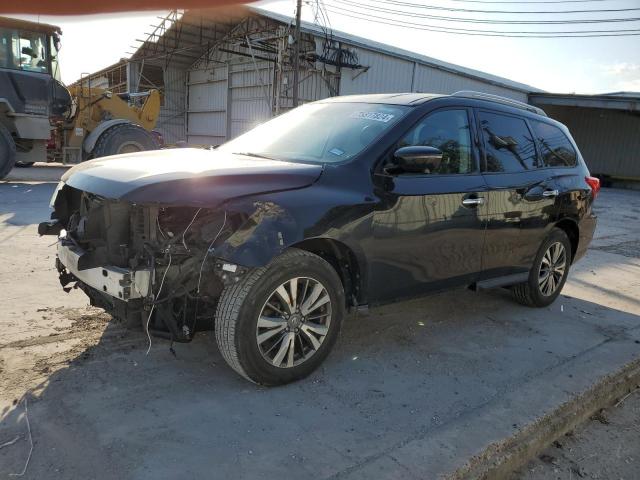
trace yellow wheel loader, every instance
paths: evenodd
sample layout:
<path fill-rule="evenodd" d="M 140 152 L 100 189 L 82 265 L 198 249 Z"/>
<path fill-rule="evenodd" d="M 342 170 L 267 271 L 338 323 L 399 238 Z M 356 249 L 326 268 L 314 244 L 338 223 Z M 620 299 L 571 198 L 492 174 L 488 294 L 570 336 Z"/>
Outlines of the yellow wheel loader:
<path fill-rule="evenodd" d="M 87 78 L 79 85 L 68 89 L 61 83 L 58 62 L 61 30 L 56 26 L 4 17 L 0 17 L 0 179 L 4 178 L 14 166 L 27 167 L 36 162 L 53 161 L 76 163 L 89 159 L 118 154 L 159 148 L 158 136 L 153 132 L 160 110 L 160 93 L 156 90 L 140 93 L 116 94 L 104 89 L 92 88 Z"/>
<path fill-rule="evenodd" d="M 66 163 L 76 163 L 88 159 L 159 148 L 158 137 L 152 131 L 156 124 L 160 110 L 160 93 L 156 90 L 138 93 L 113 93 L 108 90 L 83 86 L 73 86 L 68 89 L 72 100 L 67 118 L 55 122 L 53 134 L 48 150 L 48 160 Z"/>

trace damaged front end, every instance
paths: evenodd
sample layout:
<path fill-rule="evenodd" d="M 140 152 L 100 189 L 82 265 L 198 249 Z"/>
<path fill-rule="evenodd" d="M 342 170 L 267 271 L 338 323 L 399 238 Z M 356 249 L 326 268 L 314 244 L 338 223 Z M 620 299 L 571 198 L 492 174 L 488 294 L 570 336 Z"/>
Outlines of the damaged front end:
<path fill-rule="evenodd" d="M 191 207 L 163 207 L 156 205 L 140 205 L 118 200 L 109 199 L 65 185 L 56 193 L 52 221 L 40 224 L 39 234 L 58 234 L 56 266 L 64 289 L 80 288 L 89 296 L 91 305 L 102 308 L 129 325 L 140 325 L 153 334 L 181 342 L 190 341 L 197 330 L 210 328 L 216 303 L 225 285 L 235 281 L 246 272 L 246 268 L 217 259 L 214 253 L 217 246 L 224 241 L 246 220 L 242 214 L 231 214 L 223 210 Z"/>

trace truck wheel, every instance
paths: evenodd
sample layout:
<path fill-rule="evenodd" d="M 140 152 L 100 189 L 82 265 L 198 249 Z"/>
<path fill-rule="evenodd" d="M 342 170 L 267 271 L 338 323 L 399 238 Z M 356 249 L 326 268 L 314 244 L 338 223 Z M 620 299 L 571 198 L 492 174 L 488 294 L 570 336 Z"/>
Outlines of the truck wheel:
<path fill-rule="evenodd" d="M 558 228 L 554 228 L 541 246 L 536 257 L 530 272 L 528 281 L 514 286 L 512 290 L 516 301 L 524 305 L 534 307 L 544 307 L 553 303 L 560 293 L 566 281 L 571 263 L 571 244 L 565 232 Z"/>
<path fill-rule="evenodd" d="M 5 178 L 15 165 L 16 151 L 16 145 L 9 131 L 0 123 L 0 179 Z"/>
<path fill-rule="evenodd" d="M 215 335 L 219 349 L 225 360 L 236 372 L 253 382 L 264 385 L 275 385 L 284 384 L 306 377 L 320 365 L 329 353 L 337 338 L 344 315 L 345 300 L 342 282 L 333 267 L 319 256 L 303 250 L 289 249 L 266 266 L 254 270 L 239 281 L 224 290 L 218 303 L 215 321 Z"/>
<path fill-rule="evenodd" d="M 158 149 L 159 147 L 154 135 L 137 125 L 125 123 L 112 126 L 102 133 L 98 139 L 91 154 L 90 158 L 94 158 Z"/>

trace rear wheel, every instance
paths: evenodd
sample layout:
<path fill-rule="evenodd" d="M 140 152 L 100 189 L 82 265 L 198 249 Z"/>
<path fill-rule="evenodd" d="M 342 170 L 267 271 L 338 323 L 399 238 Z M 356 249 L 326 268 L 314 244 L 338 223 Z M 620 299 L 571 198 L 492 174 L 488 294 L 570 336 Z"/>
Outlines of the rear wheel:
<path fill-rule="evenodd" d="M 512 290 L 515 298 L 521 304 L 534 307 L 544 307 L 550 305 L 559 295 L 566 281 L 571 263 L 571 244 L 566 234 L 563 230 L 555 228 L 541 246 L 536 257 L 529 275 L 528 281 L 514 286 Z"/>
<path fill-rule="evenodd" d="M 215 322 L 216 339 L 220 350 L 227 363 L 238 373 L 253 382 L 265 385 L 285 384 L 305 377 L 317 368 L 328 355 L 337 338 L 344 314 L 344 293 L 340 279 L 331 265 L 316 255 L 302 250 L 292 249 L 278 257 L 267 266 L 254 270 L 239 282 L 225 289 L 218 303 Z"/>
<path fill-rule="evenodd" d="M 96 158 L 114 155 L 139 152 L 140 151 L 154 150 L 159 148 L 158 144 L 153 134 L 149 132 L 137 125 L 127 123 L 112 126 L 102 133 L 98 139 L 91 154 L 91 158 Z"/>
<path fill-rule="evenodd" d="M 0 123 L 0 179 L 3 179 L 11 171 L 15 164 L 16 152 L 16 145 L 9 131 Z"/>

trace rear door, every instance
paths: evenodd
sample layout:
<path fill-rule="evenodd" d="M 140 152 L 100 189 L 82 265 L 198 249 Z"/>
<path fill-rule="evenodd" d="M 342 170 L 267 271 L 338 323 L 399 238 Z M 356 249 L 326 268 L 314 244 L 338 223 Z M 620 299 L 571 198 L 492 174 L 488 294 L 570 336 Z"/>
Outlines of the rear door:
<path fill-rule="evenodd" d="M 523 117 L 495 111 L 480 109 L 477 114 L 484 152 L 483 176 L 488 187 L 488 218 L 483 255 L 483 272 L 482 279 L 528 272 L 539 247 L 546 236 L 556 215 L 556 197 L 558 192 L 554 184 L 553 174 L 541 162 L 535 140 L 527 120 Z"/>
<path fill-rule="evenodd" d="M 376 182 L 379 186 L 380 204 L 374 214 L 372 256 L 369 289 L 373 303 L 380 303 L 459 285 L 472 284 L 480 275 L 483 238 L 487 215 L 484 197 L 486 186 L 479 172 L 477 150 L 473 146 L 476 137 L 472 120 L 472 110 L 463 107 L 438 109 L 428 114 L 401 138 L 393 150 L 405 146 L 430 145 L 443 151 L 442 161 L 419 174 L 377 175 Z"/>
<path fill-rule="evenodd" d="M 569 217 L 575 219 L 581 218 L 585 197 L 584 182 L 585 172 L 578 168 L 578 154 L 571 141 L 563 130 L 550 122 L 534 120 L 530 120 L 529 123 L 536 139 L 542 162 L 547 174 L 547 184 L 559 194 L 556 198 L 557 218 Z"/>

